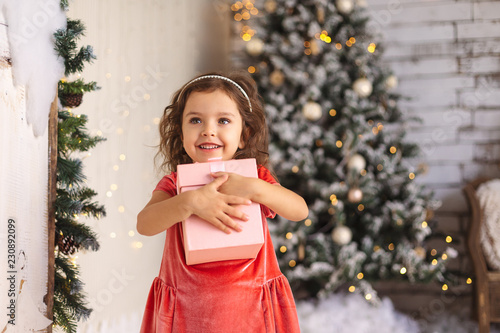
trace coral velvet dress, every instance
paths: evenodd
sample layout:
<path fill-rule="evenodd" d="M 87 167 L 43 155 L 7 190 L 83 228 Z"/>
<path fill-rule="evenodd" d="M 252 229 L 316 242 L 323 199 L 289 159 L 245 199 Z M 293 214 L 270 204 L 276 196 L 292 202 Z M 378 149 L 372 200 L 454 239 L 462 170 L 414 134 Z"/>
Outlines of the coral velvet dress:
<path fill-rule="evenodd" d="M 261 206 L 264 235 L 264 244 L 255 259 L 230 260 L 192 265 L 187 265 L 185 259 L 181 223 L 176 224 L 167 230 L 164 251 L 159 275 L 154 281 L 150 290 L 142 322 L 141 333 L 164 333 L 171 332 L 204 333 L 278 332 L 289 333 L 300 332 L 294 299 L 288 281 L 280 271 L 267 225 L 266 217 L 272 218 L 276 214 L 265 206 Z M 176 173 L 172 173 L 161 179 L 155 190 L 162 190 L 172 196 L 176 195 Z M 278 184 L 265 167 L 259 167 L 258 174 L 260 178 L 272 184 Z"/>

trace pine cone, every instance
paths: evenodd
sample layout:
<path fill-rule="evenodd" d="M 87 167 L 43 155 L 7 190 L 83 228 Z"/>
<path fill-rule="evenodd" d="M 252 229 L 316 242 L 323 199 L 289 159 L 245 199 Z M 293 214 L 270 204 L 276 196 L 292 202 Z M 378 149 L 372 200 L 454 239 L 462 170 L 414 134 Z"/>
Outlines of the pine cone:
<path fill-rule="evenodd" d="M 82 102 L 83 94 L 66 94 L 60 96 L 61 104 L 66 107 L 69 107 L 74 108 L 79 106 Z"/>

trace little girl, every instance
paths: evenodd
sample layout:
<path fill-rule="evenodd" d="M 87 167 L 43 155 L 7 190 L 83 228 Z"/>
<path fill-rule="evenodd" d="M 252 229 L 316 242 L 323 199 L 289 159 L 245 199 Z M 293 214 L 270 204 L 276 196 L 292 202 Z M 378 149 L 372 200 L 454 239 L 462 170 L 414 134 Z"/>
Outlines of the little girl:
<path fill-rule="evenodd" d="M 258 166 L 258 178 L 249 178 L 231 173 L 219 172 L 213 174 L 214 181 L 196 190 L 176 194 L 176 173 L 172 172 L 161 179 L 154 191 L 151 199 L 137 217 L 137 231 L 144 235 L 154 235 L 166 230 L 166 241 L 159 275 L 154 281 L 149 294 L 141 328 L 142 333 L 186 332 L 190 333 L 211 332 L 225 333 L 234 332 L 276 332 L 291 333 L 300 331 L 293 296 L 288 282 L 279 269 L 265 217 L 272 218 L 277 214 L 294 221 L 305 219 L 308 214 L 307 205 L 301 197 L 278 184 L 266 167 L 268 159 L 268 140 L 265 116 L 254 81 L 247 74 L 236 74 L 225 76 L 216 73 L 199 76 L 190 81 L 175 93 L 171 104 L 165 110 L 160 123 L 161 144 L 158 154 L 163 159 L 162 168 L 174 171 L 178 164 L 204 162 L 212 158 L 233 159 L 256 158 Z M 226 233 L 241 231 L 245 226 L 236 222 L 233 217 L 244 221 L 249 219 L 234 205 L 249 204 L 253 201 L 261 204 L 264 239 L 264 244 L 255 259 L 247 259 L 213 262 L 189 266 L 185 261 L 180 222 L 194 214 Z"/>

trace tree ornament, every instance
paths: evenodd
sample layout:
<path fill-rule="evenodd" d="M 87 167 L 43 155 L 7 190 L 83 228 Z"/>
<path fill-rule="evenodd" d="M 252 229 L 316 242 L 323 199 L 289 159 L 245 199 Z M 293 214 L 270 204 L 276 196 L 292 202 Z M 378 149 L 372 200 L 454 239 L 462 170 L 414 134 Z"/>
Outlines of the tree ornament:
<path fill-rule="evenodd" d="M 385 79 L 385 85 L 387 89 L 391 89 L 397 87 L 398 83 L 398 80 L 396 76 L 392 75 L 391 75 Z"/>
<path fill-rule="evenodd" d="M 363 197 L 363 193 L 361 189 L 358 187 L 352 187 L 348 192 L 348 193 L 347 197 L 349 202 L 353 203 L 357 203 L 361 201 Z"/>
<path fill-rule="evenodd" d="M 338 225 L 340 226 L 335 227 L 332 232 L 331 235 L 332 239 L 336 244 L 341 245 L 347 245 L 352 239 L 352 231 L 347 227 L 343 225 Z"/>
<path fill-rule="evenodd" d="M 319 23 L 322 24 L 324 23 L 325 15 L 325 11 L 323 7 L 321 6 L 317 8 L 317 18 Z"/>
<path fill-rule="evenodd" d="M 311 121 L 315 121 L 321 118 L 322 114 L 321 106 L 317 103 L 312 101 L 308 101 L 303 107 L 302 112 L 305 118 Z"/>
<path fill-rule="evenodd" d="M 310 41 L 310 46 L 311 54 L 314 55 L 318 55 L 320 53 L 320 49 L 318 44 L 316 40 L 314 39 Z"/>
<path fill-rule="evenodd" d="M 372 92 L 373 88 L 371 83 L 368 79 L 364 78 L 358 78 L 353 84 L 353 89 L 361 98 L 368 97 Z"/>
<path fill-rule="evenodd" d="M 427 258 L 426 257 L 426 251 L 423 247 L 419 246 L 414 249 L 415 254 L 420 258 L 423 259 Z"/>
<path fill-rule="evenodd" d="M 354 7 L 354 5 L 353 0 L 336 0 L 335 5 L 336 3 L 336 7 L 340 13 L 346 15 L 351 13 Z"/>
<path fill-rule="evenodd" d="M 252 56 L 258 56 L 263 53 L 264 46 L 264 42 L 259 38 L 255 37 L 250 40 L 250 41 L 246 43 L 246 52 Z"/>
<path fill-rule="evenodd" d="M 366 161 L 362 155 L 358 154 L 353 154 L 349 159 L 347 164 L 347 168 L 350 170 L 353 169 L 357 171 L 355 172 L 358 172 L 365 168 L 366 164 Z"/>
<path fill-rule="evenodd" d="M 298 249 L 298 253 L 297 255 L 299 260 L 302 261 L 305 257 L 305 245 L 301 242 L 299 245 Z"/>
<path fill-rule="evenodd" d="M 270 81 L 273 86 L 277 87 L 281 86 L 284 82 L 285 77 L 284 77 L 283 73 L 279 70 L 274 70 L 270 75 Z"/>
<path fill-rule="evenodd" d="M 269 0 L 265 2 L 264 6 L 265 10 L 269 13 L 274 13 L 276 11 L 277 5 L 276 1 L 272 0 Z"/>
<path fill-rule="evenodd" d="M 356 5 L 361 8 L 367 8 L 368 6 L 368 4 L 366 0 L 356 0 Z"/>

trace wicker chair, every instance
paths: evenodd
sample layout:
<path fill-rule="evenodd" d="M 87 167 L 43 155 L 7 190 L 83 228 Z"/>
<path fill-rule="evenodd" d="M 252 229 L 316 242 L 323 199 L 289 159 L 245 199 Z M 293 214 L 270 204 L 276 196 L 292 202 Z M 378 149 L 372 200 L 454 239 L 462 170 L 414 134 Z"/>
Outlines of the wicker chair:
<path fill-rule="evenodd" d="M 490 333 L 490 323 L 495 322 L 500 322 L 500 271 L 492 271 L 488 268 L 480 242 L 480 232 L 483 216 L 478 199 L 476 195 L 476 191 L 480 185 L 491 179 L 483 178 L 479 178 L 466 185 L 463 190 L 468 200 L 470 206 L 471 216 L 467 238 L 468 247 L 471 257 L 475 275 L 474 286 L 473 306 L 474 316 L 479 323 L 479 333 Z"/>

